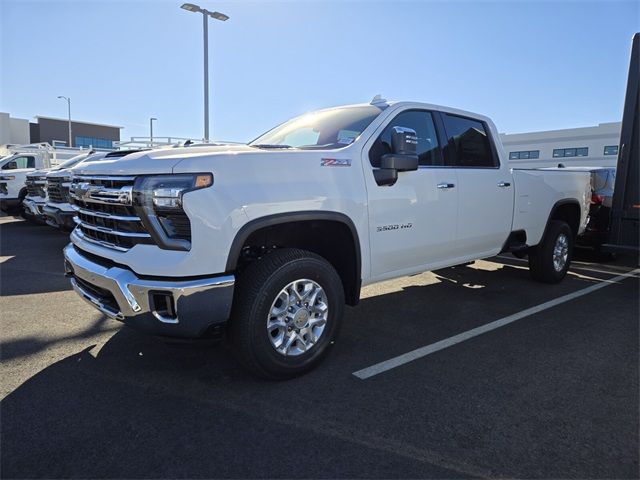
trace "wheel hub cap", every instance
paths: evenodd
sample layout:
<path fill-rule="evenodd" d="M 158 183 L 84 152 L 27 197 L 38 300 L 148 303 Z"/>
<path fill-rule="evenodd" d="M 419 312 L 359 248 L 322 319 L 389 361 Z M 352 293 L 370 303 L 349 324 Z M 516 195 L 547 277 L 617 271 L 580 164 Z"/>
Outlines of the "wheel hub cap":
<path fill-rule="evenodd" d="M 324 291 L 320 285 L 313 280 L 301 279 L 290 283 L 279 292 L 272 304 L 268 317 L 266 326 L 269 340 L 277 352 L 285 356 L 294 356 L 302 354 L 310 350 L 320 339 L 325 329 L 329 311 L 327 299 Z"/>
<path fill-rule="evenodd" d="M 305 308 L 300 308 L 295 314 L 293 318 L 293 322 L 296 328 L 301 328 L 305 327 L 308 321 L 310 316 L 310 312 Z"/>
<path fill-rule="evenodd" d="M 569 244 L 569 240 L 565 234 L 560 234 L 557 238 L 554 248 L 553 255 L 553 261 L 554 269 L 558 272 L 562 271 L 567 263 L 568 258 Z"/>

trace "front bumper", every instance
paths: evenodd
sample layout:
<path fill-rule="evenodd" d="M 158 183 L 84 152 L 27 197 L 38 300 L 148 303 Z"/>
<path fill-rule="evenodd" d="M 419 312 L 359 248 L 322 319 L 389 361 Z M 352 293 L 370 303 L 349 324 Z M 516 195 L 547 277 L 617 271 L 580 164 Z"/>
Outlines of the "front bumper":
<path fill-rule="evenodd" d="M 166 278 L 162 279 L 148 279 L 140 277 L 130 270 L 98 260 L 91 259 L 81 253 L 72 243 L 64 247 L 65 273 L 70 279 L 73 288 L 81 297 L 105 315 L 138 329 L 156 335 L 175 337 L 196 338 L 205 334 L 207 330 L 228 320 L 230 314 L 235 280 L 233 275 L 226 275 L 188 280 Z"/>
<path fill-rule="evenodd" d="M 59 228 L 63 228 L 71 230 L 75 227 L 74 219 L 75 213 L 74 211 L 69 211 L 48 205 L 43 206 L 43 212 L 45 216 L 47 224 L 54 227 Z"/>
<path fill-rule="evenodd" d="M 41 220 L 45 220 L 43 209 L 45 205 L 45 202 L 39 202 L 32 200 L 34 199 L 26 198 L 23 201 L 23 205 L 26 213 Z"/>

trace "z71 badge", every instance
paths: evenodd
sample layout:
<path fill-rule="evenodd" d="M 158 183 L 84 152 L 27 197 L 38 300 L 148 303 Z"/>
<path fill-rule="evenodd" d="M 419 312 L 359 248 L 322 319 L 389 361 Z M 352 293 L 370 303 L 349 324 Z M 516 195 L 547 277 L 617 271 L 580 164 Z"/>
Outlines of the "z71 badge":
<path fill-rule="evenodd" d="M 393 224 L 389 225 L 377 226 L 376 231 L 379 232 L 390 231 L 397 230 L 408 229 L 412 228 L 412 223 L 405 223 L 403 224 Z"/>
<path fill-rule="evenodd" d="M 321 166 L 328 167 L 350 167 L 351 165 L 351 159 L 344 159 L 326 158 L 322 158 L 321 161 Z"/>

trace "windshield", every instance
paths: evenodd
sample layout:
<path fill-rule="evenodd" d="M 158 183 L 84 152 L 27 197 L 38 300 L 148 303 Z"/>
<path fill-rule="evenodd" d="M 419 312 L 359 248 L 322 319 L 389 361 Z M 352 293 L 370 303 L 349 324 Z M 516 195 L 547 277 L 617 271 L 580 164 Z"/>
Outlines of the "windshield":
<path fill-rule="evenodd" d="M 378 107 L 370 105 L 363 106 L 345 107 L 309 113 L 286 122 L 271 130 L 248 144 L 258 148 L 285 148 L 308 149 L 332 149 L 344 147 L 354 142 L 372 121 L 383 111 Z"/>

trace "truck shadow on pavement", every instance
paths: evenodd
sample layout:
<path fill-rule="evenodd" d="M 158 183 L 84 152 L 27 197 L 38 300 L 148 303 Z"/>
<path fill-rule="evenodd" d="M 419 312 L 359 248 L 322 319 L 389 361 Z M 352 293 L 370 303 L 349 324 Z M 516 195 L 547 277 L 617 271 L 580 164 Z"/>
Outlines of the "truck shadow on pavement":
<path fill-rule="evenodd" d="M 92 345 L 48 367 L 31 378 L 2 400 L 1 467 L 4 477 L 126 477 L 131 478 L 194 477 L 387 477 L 456 477 L 495 476 L 500 473 L 464 457 L 478 447 L 487 427 L 470 426 L 464 436 L 446 434 L 452 425 L 428 426 L 426 403 L 447 398 L 453 403 L 448 422 L 456 422 L 462 408 L 478 408 L 477 385 L 470 396 L 459 391 L 464 383 L 456 382 L 455 391 L 441 392 L 437 382 L 412 403 L 416 412 L 395 413 L 386 418 L 378 412 L 381 402 L 393 411 L 404 402 L 392 388 L 372 389 L 372 384 L 355 379 L 350 372 L 379 361 L 588 285 L 598 279 L 574 275 L 561 285 L 547 286 L 530 282 L 527 271 L 508 264 L 493 272 L 462 266 L 437 272 L 437 281 L 424 286 L 409 285 L 393 292 L 364 298 L 358 308 L 347 310 L 341 336 L 326 361 L 311 374 L 286 382 L 266 382 L 253 379 L 234 360 L 225 341 L 212 348 L 207 344 L 170 344 L 123 327 L 103 345 Z M 456 461 L 432 451 L 431 447 L 450 442 L 461 454 Z M 412 433 L 417 428 L 426 445 L 407 445 L 390 437 Z M 507 476 L 552 476 L 559 471 L 527 472 L 511 466 Z M 483 399 L 486 418 L 503 418 L 499 398 L 497 407 Z M 102 318 L 81 334 L 88 337 L 102 326 Z M 305 446 L 304 461 L 292 454 Z M 567 476 L 571 471 L 560 470 L 559 476 Z M 404 395 L 419 387 L 414 384 Z M 354 422 L 341 423 L 347 416 Z"/>
<path fill-rule="evenodd" d="M 38 225 L 19 219 L 12 220 L 5 217 L 0 225 L 0 257 L 6 257 L 0 265 L 0 295 L 4 296 L 40 293 L 69 290 L 70 286 L 68 280 L 64 278 L 62 249 L 69 241 L 69 234 L 47 226 Z"/>
<path fill-rule="evenodd" d="M 78 332 L 68 335 L 55 337 L 48 336 L 44 337 L 28 336 L 0 342 L 0 360 L 7 361 L 36 354 L 42 351 L 66 342 L 71 342 L 85 339 L 89 340 L 99 334 L 102 334 L 117 330 L 112 324 L 107 317 L 101 315 L 95 320 L 89 323 L 87 327 Z"/>

